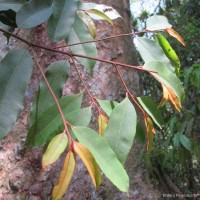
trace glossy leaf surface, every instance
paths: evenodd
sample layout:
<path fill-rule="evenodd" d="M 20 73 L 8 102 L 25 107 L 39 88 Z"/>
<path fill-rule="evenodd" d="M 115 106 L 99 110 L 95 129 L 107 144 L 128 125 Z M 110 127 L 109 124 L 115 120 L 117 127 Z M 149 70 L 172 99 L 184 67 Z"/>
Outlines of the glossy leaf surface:
<path fill-rule="evenodd" d="M 71 151 L 69 151 L 66 158 L 62 169 L 59 177 L 56 184 L 53 189 L 52 196 L 52 200 L 57 200 L 61 199 L 61 198 L 65 193 L 68 187 L 75 170 L 76 164 L 76 159 L 74 153 Z"/>
<path fill-rule="evenodd" d="M 61 134 L 56 135 L 51 141 L 48 146 L 48 147 L 43 156 L 42 161 L 42 167 L 45 168 L 49 166 L 51 164 L 55 162 L 64 151 L 66 148 L 68 143 L 68 139 L 65 133 L 61 133 Z"/>
<path fill-rule="evenodd" d="M 104 137 L 108 142 L 108 143 L 117 156 L 121 163 L 124 164 L 126 160 L 128 154 L 131 148 L 134 138 L 136 131 L 137 116 L 136 115 L 135 109 L 129 99 L 127 98 L 124 100 L 112 111 L 108 125 L 108 126 L 105 132 Z"/>
<path fill-rule="evenodd" d="M 52 13 L 52 4 L 53 0 L 47 0 L 43 1 L 39 0 L 32 0 L 30 1 L 29 1 L 24 4 L 23 5 L 19 11 L 16 16 L 16 21 L 19 28 L 23 29 L 27 29 L 32 28 L 48 20 L 48 19 Z"/>
<path fill-rule="evenodd" d="M 91 37 L 87 28 L 80 18 L 77 15 L 75 21 L 75 22 L 67 39 L 67 43 L 70 44 L 78 43 L 86 41 L 93 40 L 93 38 Z M 70 46 L 70 50 L 71 49 L 73 53 L 93 57 L 97 57 L 97 51 L 95 43 L 86 43 L 88 44 L 83 44 L 72 46 Z M 95 65 L 96 61 L 79 57 L 77 57 L 77 60 L 92 73 L 93 69 Z"/>
<path fill-rule="evenodd" d="M 150 17 L 149 17 L 146 22 L 146 29 L 151 31 L 160 30 L 161 30 L 172 27 L 172 26 L 168 21 L 168 20 L 165 16 L 159 15 L 155 15 Z"/>
<path fill-rule="evenodd" d="M 53 41 L 59 41 L 67 37 L 69 34 L 75 19 L 75 15 L 77 10 L 77 1 L 75 0 L 61 0 L 57 1 L 57 0 L 53 2 L 53 12 L 48 22 L 47 28 L 49 36 Z"/>
<path fill-rule="evenodd" d="M 21 50 L 13 50 L 8 53 L 3 59 L 0 64 L 0 72 L 1 70 L 0 77 L 0 132 L 0 138 L 3 138 L 11 128 L 16 120 L 17 118 L 18 113 L 23 107 L 23 101 L 26 88 L 31 75 L 32 71 L 33 62 L 31 56 L 27 50 Z"/>
<path fill-rule="evenodd" d="M 79 141 L 81 143 L 87 147 L 93 155 L 96 161 L 107 178 L 120 190 L 124 192 L 127 192 L 129 187 L 129 179 L 127 174 L 119 160 L 117 159 L 116 155 L 110 147 L 105 139 L 92 130 L 92 129 L 84 127 L 76 127 L 73 131 L 75 135 Z"/>
<path fill-rule="evenodd" d="M 76 142 L 74 144 L 74 150 L 79 156 L 85 165 L 90 175 L 92 180 L 95 187 L 96 188 L 98 188 L 100 186 L 101 182 L 101 176 L 99 168 L 93 156 L 89 150 L 83 144 Z"/>
<path fill-rule="evenodd" d="M 169 60 L 160 46 L 153 41 L 153 40 L 141 37 L 137 37 L 136 41 L 136 45 L 141 56 L 145 63 L 146 62 L 152 61 L 154 60 L 162 62 L 172 71 L 174 71 L 174 67 L 172 67 L 170 60 Z"/>

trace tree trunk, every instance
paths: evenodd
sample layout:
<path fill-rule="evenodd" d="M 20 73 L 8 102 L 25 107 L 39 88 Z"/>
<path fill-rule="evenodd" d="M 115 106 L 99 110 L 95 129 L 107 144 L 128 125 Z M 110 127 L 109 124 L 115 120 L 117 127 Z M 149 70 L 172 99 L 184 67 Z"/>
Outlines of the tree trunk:
<path fill-rule="evenodd" d="M 38 72 L 35 72 L 26 94 L 25 108 L 19 117 L 19 121 L 6 138 L 0 142 L 0 199 L 10 200 L 21 199 L 34 200 L 47 199 L 51 199 L 51 191 L 57 179 L 63 163 L 64 156 L 60 158 L 58 162 L 48 171 L 41 170 L 41 164 L 42 148 L 24 148 L 24 142 L 25 136 L 27 132 L 29 111 L 32 97 L 38 83 Z M 153 189 L 148 181 L 144 176 L 148 174 L 145 170 L 145 166 L 137 166 L 137 159 L 141 146 L 135 143 L 129 155 L 126 166 L 130 179 L 130 189 L 129 196 L 120 192 L 104 177 L 102 185 L 97 192 L 93 186 L 87 171 L 79 159 L 75 174 L 65 195 L 62 200 L 82 200 L 89 199 L 93 200 L 134 199 L 159 199 L 159 193 Z M 94 75 L 92 79 L 87 72 L 81 68 L 84 80 L 86 80 L 92 94 L 100 99 L 121 100 L 126 96 L 125 91 L 117 75 L 113 66 L 103 63 L 97 62 L 94 71 Z M 134 65 L 137 65 L 135 54 L 135 50 L 131 37 L 124 37 L 100 42 L 97 44 L 98 50 L 98 57 L 108 60 L 112 60 Z M 118 10 L 123 18 L 115 20 L 113 26 L 104 21 L 97 22 L 98 38 L 102 38 L 118 34 L 127 33 L 131 32 L 130 25 L 130 13 L 128 0 L 118 0 L 112 1 L 101 0 L 92 2 L 107 4 Z M 137 71 L 120 67 L 120 71 L 124 79 L 130 90 L 136 96 L 140 96 L 140 91 L 139 76 Z M 72 70 L 71 75 L 68 79 L 63 94 L 65 95 L 73 92 L 78 93 L 82 88 L 78 79 L 76 72 Z M 36 32 L 36 36 L 32 36 L 35 43 L 42 43 L 46 46 L 51 45 L 47 39 L 44 31 L 44 27 L 40 26 Z M 60 55 L 49 54 L 39 49 L 37 53 L 40 56 L 43 67 L 49 62 L 62 58 Z"/>

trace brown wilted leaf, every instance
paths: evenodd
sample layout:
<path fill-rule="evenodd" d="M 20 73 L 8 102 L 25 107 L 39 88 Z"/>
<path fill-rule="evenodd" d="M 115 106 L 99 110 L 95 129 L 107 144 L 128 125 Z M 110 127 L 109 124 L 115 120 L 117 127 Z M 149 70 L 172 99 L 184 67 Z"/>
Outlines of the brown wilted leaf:
<path fill-rule="evenodd" d="M 149 153 L 152 149 L 152 148 L 154 137 L 156 133 L 156 132 L 153 126 L 153 123 L 150 117 L 145 117 L 145 123 L 147 134 L 147 150 Z"/>
<path fill-rule="evenodd" d="M 179 102 L 178 98 L 175 94 L 172 89 L 168 87 L 163 84 L 162 83 L 163 91 L 163 98 L 158 107 L 160 107 L 164 105 L 166 101 L 170 101 L 175 107 L 180 113 L 181 107 L 181 106 Z"/>
<path fill-rule="evenodd" d="M 171 28 L 166 28 L 168 29 L 165 29 L 170 35 L 174 37 L 184 46 L 185 46 L 185 43 L 183 39 L 179 34 L 179 33 L 175 31 L 175 30 Z"/>

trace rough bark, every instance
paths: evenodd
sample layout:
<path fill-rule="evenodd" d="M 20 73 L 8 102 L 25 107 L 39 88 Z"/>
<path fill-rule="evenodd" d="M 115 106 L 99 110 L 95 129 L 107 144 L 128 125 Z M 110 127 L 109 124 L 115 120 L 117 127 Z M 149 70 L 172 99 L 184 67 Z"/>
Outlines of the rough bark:
<path fill-rule="evenodd" d="M 31 100 L 38 84 L 38 73 L 35 69 L 30 83 L 26 95 L 25 108 L 19 117 L 19 121 L 5 139 L 0 142 L 0 199 L 12 200 L 19 199 L 37 200 L 44 199 L 51 199 L 50 194 L 58 176 L 63 163 L 64 154 L 59 160 L 48 172 L 41 169 L 41 160 L 42 152 L 41 148 L 26 148 L 24 145 L 24 140 L 27 132 L 29 111 Z M 141 147 L 140 145 L 135 143 L 131 151 L 128 159 L 126 163 L 126 168 L 130 178 L 130 190 L 129 197 L 125 194 L 120 193 L 105 177 L 103 183 L 98 191 L 95 191 L 88 174 L 81 161 L 78 161 L 76 172 L 66 194 L 63 198 L 65 200 L 82 200 L 89 199 L 93 200 L 132 199 L 159 199 L 159 193 L 152 188 L 152 186 L 145 177 L 145 165 L 137 167 L 137 157 Z M 87 82 L 91 92 L 95 96 L 102 99 L 122 100 L 125 96 L 125 91 L 116 74 L 113 66 L 103 63 L 97 62 L 94 71 L 93 79 L 80 65 L 79 69 L 82 70 L 83 77 Z M 101 42 L 98 43 L 98 56 L 104 59 L 117 61 L 129 64 L 136 65 L 135 49 L 132 43 L 132 37 L 119 38 Z M 130 17 L 129 4 L 127 0 L 120 0 L 110 1 L 100 0 L 91 2 L 103 3 L 112 6 L 119 11 L 123 18 L 115 20 L 113 27 L 104 21 L 97 22 L 98 34 L 98 38 L 101 38 L 122 33 L 127 33 L 131 31 L 129 25 Z M 121 66 L 120 71 L 125 81 L 134 95 L 139 96 L 140 94 L 139 76 L 137 71 L 123 68 Z M 82 90 L 82 87 L 75 71 L 73 69 L 63 92 L 64 95 Z M 39 49 L 37 53 L 40 58 L 40 61 L 44 67 L 50 62 L 63 58 L 57 54 L 53 55 Z M 44 26 L 40 26 L 35 33 L 33 37 L 34 42 L 47 45 L 52 45 L 47 38 L 44 31 Z M 84 101 L 87 102 L 87 96 Z"/>

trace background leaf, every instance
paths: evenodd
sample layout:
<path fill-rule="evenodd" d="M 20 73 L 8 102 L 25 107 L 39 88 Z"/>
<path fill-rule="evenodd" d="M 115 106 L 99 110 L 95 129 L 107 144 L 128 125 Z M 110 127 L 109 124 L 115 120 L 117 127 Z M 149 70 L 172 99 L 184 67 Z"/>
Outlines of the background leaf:
<path fill-rule="evenodd" d="M 125 98 L 113 111 L 111 114 L 107 129 L 106 130 L 104 134 L 104 138 L 108 141 L 108 143 L 117 156 L 121 163 L 124 164 L 126 160 L 128 154 L 131 148 L 134 138 L 136 132 L 136 128 L 137 118 L 135 110 L 132 104 L 129 100 L 128 98 Z"/>
<path fill-rule="evenodd" d="M 59 41 L 67 37 L 71 29 L 75 19 L 75 15 L 77 10 L 77 1 L 75 0 L 60 0 L 58 1 L 54 1 L 53 4 L 53 13 L 48 21 L 47 29 L 48 31 L 49 37 L 54 41 Z"/>
<path fill-rule="evenodd" d="M 31 56 L 27 50 L 21 50 L 13 50 L 8 53 L 1 62 L 0 65 L 0 86 L 1 84 L 0 91 L 0 138 L 3 138 L 6 134 L 11 128 L 14 122 L 16 121 L 18 113 L 23 107 L 23 103 L 24 95 L 27 85 L 31 75 L 33 63 Z"/>
<path fill-rule="evenodd" d="M 99 168 L 93 156 L 89 150 L 83 145 L 81 143 L 75 142 L 74 145 L 74 150 L 79 156 L 85 165 L 90 175 L 92 180 L 95 187 L 96 188 L 98 188 L 100 186 L 101 182 L 101 176 Z"/>
<path fill-rule="evenodd" d="M 161 30 L 172 27 L 172 26 L 168 21 L 168 20 L 165 16 L 159 15 L 155 15 L 150 17 L 149 17 L 146 22 L 146 29 L 151 31 L 160 30 Z"/>
<path fill-rule="evenodd" d="M 164 122 L 161 112 L 162 111 L 157 108 L 158 107 L 151 98 L 146 96 L 142 96 L 137 98 L 140 104 L 143 108 L 150 116 L 157 125 L 158 126 L 162 129 L 162 127 L 161 127 Z"/>
<path fill-rule="evenodd" d="M 60 60 L 53 63 L 49 66 L 45 74 L 46 77 L 50 85 L 53 90 L 55 95 L 58 99 L 62 97 L 62 89 L 68 77 L 70 66 L 68 62 L 64 60 Z M 52 105 L 55 103 L 55 102 L 43 78 L 40 84 L 39 89 L 37 94 L 33 102 L 33 104 L 31 110 L 31 123 L 33 123 L 40 117 L 42 113 Z"/>
<path fill-rule="evenodd" d="M 86 41 L 93 40 L 93 39 L 90 35 L 87 28 L 80 18 L 77 15 L 74 24 L 68 37 L 66 41 L 67 41 L 68 44 L 71 44 L 78 43 Z M 88 44 L 83 44 L 72 46 L 70 46 L 71 51 L 76 54 L 79 54 L 92 57 L 97 57 L 97 53 L 96 44 L 94 43 L 86 43 Z M 89 69 L 90 73 L 92 73 L 92 71 L 95 65 L 96 61 L 88 59 L 77 57 L 77 60 L 85 67 Z"/>
<path fill-rule="evenodd" d="M 26 2 L 20 9 L 16 16 L 16 21 L 19 28 L 24 29 L 28 29 L 36 26 L 48 20 L 48 19 L 52 13 L 52 7 L 51 7 L 53 0 L 47 0 L 43 1 L 39 0 L 33 0 Z"/>
<path fill-rule="evenodd" d="M 183 134 L 181 134 L 180 137 L 180 141 L 183 146 L 188 150 L 191 151 L 192 144 L 191 143 L 190 139 Z"/>
<path fill-rule="evenodd" d="M 145 38 L 141 37 L 137 37 L 135 41 L 136 41 L 136 45 L 141 56 L 145 63 L 146 62 L 152 61 L 154 60 L 162 62 L 170 69 L 168 70 L 174 71 L 174 69 L 171 64 L 169 59 L 167 57 L 163 51 L 161 47 L 152 40 Z"/>
<path fill-rule="evenodd" d="M 36 146 L 44 143 L 49 139 L 51 139 L 57 132 L 61 132 L 64 131 L 59 129 L 62 124 L 63 123 L 59 112 L 56 104 L 54 104 L 51 106 L 43 112 L 31 126 L 28 133 L 26 140 L 26 145 L 31 146 Z M 76 95 L 66 96 L 60 99 L 59 103 L 65 116 L 65 117 L 75 110 L 79 109 L 82 101 L 82 94 L 78 94 Z"/>
<path fill-rule="evenodd" d="M 48 146 L 48 147 L 43 156 L 42 161 L 42 167 L 45 168 L 49 166 L 51 164 L 55 162 L 64 151 L 66 148 L 68 143 L 68 139 L 66 134 L 65 133 L 61 133 L 61 134 L 56 135 L 51 141 Z"/>
<path fill-rule="evenodd" d="M 76 165 L 76 161 L 74 153 L 71 151 L 69 151 L 66 158 L 62 169 L 60 175 L 56 184 L 53 189 L 52 196 L 52 200 L 57 200 L 61 199 L 61 198 L 65 193 L 69 185 L 71 179 L 74 173 Z"/>
<path fill-rule="evenodd" d="M 127 174 L 122 165 L 117 158 L 115 154 L 109 146 L 106 140 L 91 129 L 84 127 L 76 127 L 73 131 L 75 135 L 78 139 L 80 143 L 84 145 L 90 150 L 99 166 L 106 176 L 120 191 L 127 192 L 129 187 L 129 179 Z"/>

